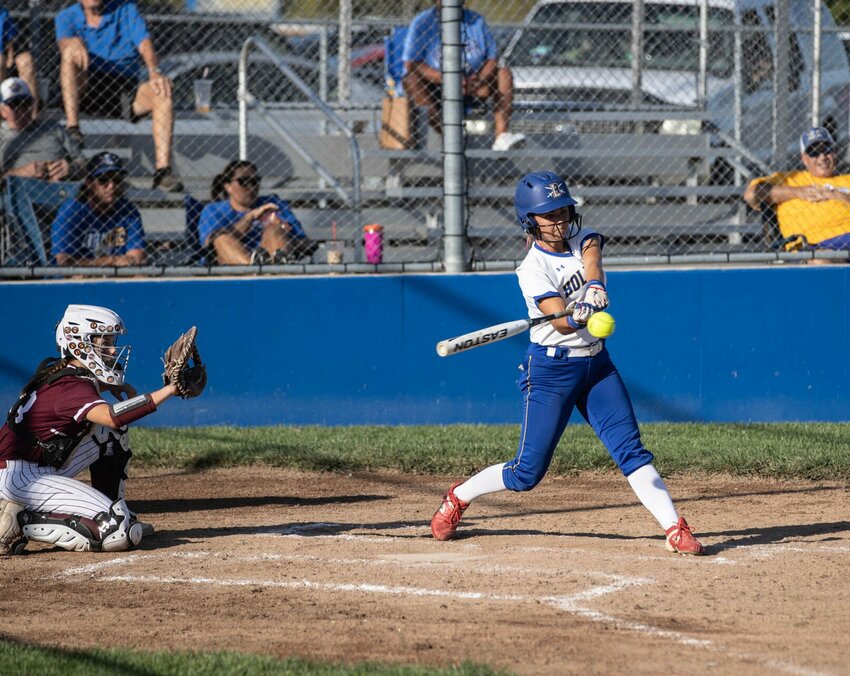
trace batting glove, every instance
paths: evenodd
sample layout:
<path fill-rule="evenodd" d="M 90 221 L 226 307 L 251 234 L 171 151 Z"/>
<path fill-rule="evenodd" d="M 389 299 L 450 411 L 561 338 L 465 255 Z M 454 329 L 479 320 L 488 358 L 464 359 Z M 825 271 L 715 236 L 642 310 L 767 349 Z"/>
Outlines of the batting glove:
<path fill-rule="evenodd" d="M 583 301 L 592 305 L 598 310 L 603 310 L 609 306 L 609 299 L 604 284 L 601 280 L 589 280 L 584 287 L 584 292 Z"/>
<path fill-rule="evenodd" d="M 572 315 L 567 317 L 567 324 L 574 329 L 580 329 L 585 327 L 590 317 L 594 312 L 597 309 L 589 303 L 572 301 L 566 309 L 572 309 Z"/>

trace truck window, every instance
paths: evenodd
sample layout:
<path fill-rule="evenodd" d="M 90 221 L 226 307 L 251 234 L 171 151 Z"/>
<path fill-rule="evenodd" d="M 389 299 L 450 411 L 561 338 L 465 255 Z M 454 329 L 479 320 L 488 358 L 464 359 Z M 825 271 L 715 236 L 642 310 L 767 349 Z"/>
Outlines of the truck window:
<path fill-rule="evenodd" d="M 794 91 L 799 88 L 805 63 L 802 51 L 799 45 L 797 36 L 793 31 L 789 31 L 789 67 L 788 86 L 790 91 Z M 775 9 L 773 5 L 769 5 L 764 9 L 772 30 L 775 25 Z"/>
<path fill-rule="evenodd" d="M 631 46 L 632 5 L 618 2 L 565 2 L 542 5 L 532 17 L 508 56 L 508 64 L 516 66 L 557 66 L 600 68 L 631 68 Z M 699 7 L 676 4 L 646 4 L 645 8 L 644 55 L 646 67 L 658 70 L 697 71 L 699 61 Z M 734 24 L 733 12 L 722 8 L 709 8 L 709 73 L 717 77 L 730 78 L 733 68 L 733 33 L 727 29 Z"/>
<path fill-rule="evenodd" d="M 742 24 L 745 30 L 742 40 L 743 86 L 745 93 L 752 93 L 764 87 L 772 87 L 773 73 L 773 55 L 760 18 L 755 10 L 747 10 L 742 15 Z"/>

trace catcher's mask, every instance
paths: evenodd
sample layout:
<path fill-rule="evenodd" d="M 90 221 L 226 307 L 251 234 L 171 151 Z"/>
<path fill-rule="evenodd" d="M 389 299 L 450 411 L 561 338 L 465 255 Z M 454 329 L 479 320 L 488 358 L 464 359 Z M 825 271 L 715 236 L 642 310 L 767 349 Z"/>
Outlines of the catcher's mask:
<path fill-rule="evenodd" d="M 62 356 L 79 361 L 100 381 L 109 385 L 122 385 L 131 350 L 130 346 L 118 346 L 118 337 L 127 333 L 123 322 L 118 314 L 104 307 L 84 305 L 69 305 L 56 328 L 56 342 Z"/>

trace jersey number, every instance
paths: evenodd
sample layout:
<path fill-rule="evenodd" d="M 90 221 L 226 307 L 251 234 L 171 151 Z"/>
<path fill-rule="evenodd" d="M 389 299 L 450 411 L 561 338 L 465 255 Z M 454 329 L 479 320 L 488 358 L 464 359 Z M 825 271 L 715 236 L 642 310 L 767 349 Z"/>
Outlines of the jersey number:
<path fill-rule="evenodd" d="M 16 413 L 15 420 L 15 424 L 20 424 L 23 420 L 24 415 L 28 412 L 31 407 L 35 404 L 37 396 L 37 392 L 33 391 L 26 403 L 19 407 Z"/>

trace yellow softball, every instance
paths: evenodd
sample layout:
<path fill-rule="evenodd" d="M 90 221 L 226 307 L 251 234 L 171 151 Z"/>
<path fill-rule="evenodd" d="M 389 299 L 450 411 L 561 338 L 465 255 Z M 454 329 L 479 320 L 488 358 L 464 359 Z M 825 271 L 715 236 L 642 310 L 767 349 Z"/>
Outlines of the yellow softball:
<path fill-rule="evenodd" d="M 605 338 L 613 334 L 616 325 L 614 317 L 608 313 L 603 311 L 594 313 L 587 322 L 587 331 L 593 336 L 599 338 Z"/>

